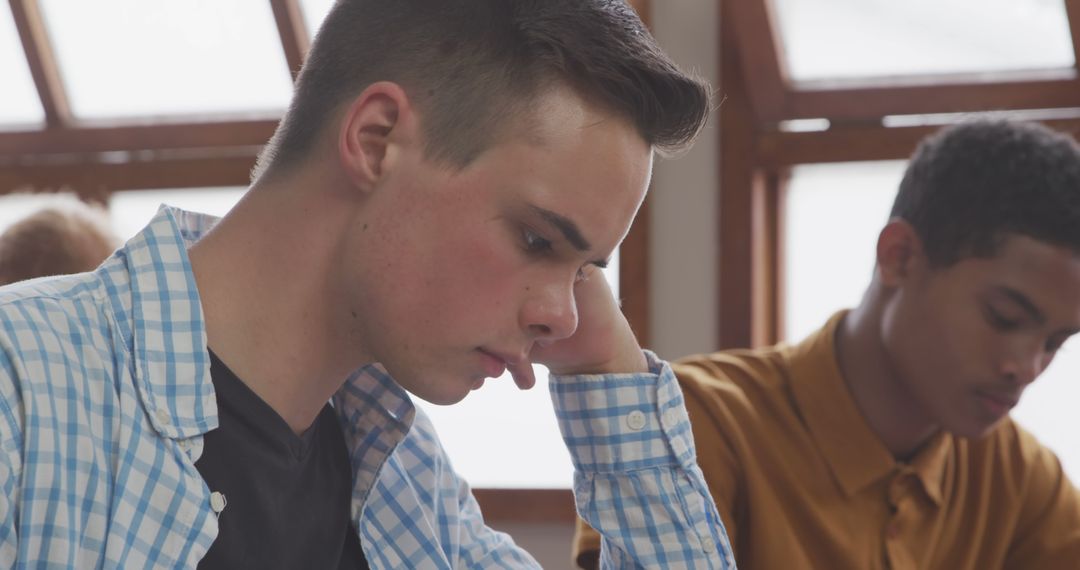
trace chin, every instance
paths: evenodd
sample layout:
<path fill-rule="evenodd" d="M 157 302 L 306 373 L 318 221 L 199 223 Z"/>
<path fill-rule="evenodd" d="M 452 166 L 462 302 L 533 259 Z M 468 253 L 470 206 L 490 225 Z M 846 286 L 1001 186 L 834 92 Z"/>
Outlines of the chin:
<path fill-rule="evenodd" d="M 418 397 L 432 404 L 446 406 L 455 404 L 461 401 L 468 395 L 470 391 L 468 387 L 464 387 L 460 390 L 451 391 L 441 387 L 439 387 L 444 389 L 428 389 L 408 390 Z"/>
<path fill-rule="evenodd" d="M 979 440 L 986 436 L 1001 424 L 1002 420 L 1008 416 L 1004 416 L 992 421 L 982 420 L 976 420 L 964 425 L 956 425 L 947 427 L 948 431 L 955 436 L 971 440 Z"/>
<path fill-rule="evenodd" d="M 451 405 L 460 402 L 470 391 L 470 385 L 460 378 L 426 374 L 420 371 L 414 371 L 402 370 L 400 375 L 390 373 L 396 383 L 414 396 L 435 405 Z"/>
<path fill-rule="evenodd" d="M 457 404 L 463 400 L 467 394 L 467 393 L 447 397 L 431 398 L 422 398 L 425 400 L 435 405 L 446 406 Z"/>

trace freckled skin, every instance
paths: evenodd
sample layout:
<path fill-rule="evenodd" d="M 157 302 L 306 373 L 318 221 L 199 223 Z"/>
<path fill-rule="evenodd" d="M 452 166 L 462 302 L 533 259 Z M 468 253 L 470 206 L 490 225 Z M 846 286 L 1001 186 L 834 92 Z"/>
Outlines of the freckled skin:
<path fill-rule="evenodd" d="M 424 399 L 443 405 L 461 400 L 485 375 L 485 358 L 479 350 L 527 355 L 538 341 L 552 342 L 572 336 L 579 322 L 574 286 L 583 267 L 609 257 L 626 233 L 644 195 L 651 172 L 651 150 L 630 123 L 594 107 L 567 90 L 557 90 L 547 97 L 535 116 L 529 136 L 510 137 L 481 154 L 460 171 L 426 160 L 419 151 L 397 153 L 382 186 L 376 189 L 352 226 L 358 230 L 343 237 L 338 289 L 350 293 L 343 301 L 364 318 L 350 324 L 359 342 L 383 364 L 400 384 Z M 573 249 L 555 228 L 530 212 L 533 206 L 552 211 L 573 221 L 591 246 L 587 252 Z M 531 253 L 525 236 L 529 230 L 554 243 L 550 254 Z M 536 129 L 545 143 L 534 143 Z"/>
<path fill-rule="evenodd" d="M 306 429 L 351 372 L 369 363 L 381 363 L 403 387 L 425 400 L 446 404 L 458 401 L 487 378 L 509 370 L 519 388 L 533 385 L 531 361 L 564 373 L 638 372 L 646 369 L 643 355 L 603 278 L 584 279 L 609 257 L 625 235 L 648 186 L 653 152 L 631 124 L 583 100 L 567 89 L 554 87 L 529 110 L 536 115 L 510 123 L 498 141 L 461 168 L 427 160 L 421 118 L 400 86 L 383 81 L 368 87 L 343 112 L 335 132 L 304 166 L 256 182 L 242 201 L 189 252 L 207 319 L 207 340 L 241 377 L 256 379 L 250 387 L 299 433 Z M 268 221 L 295 229 L 287 234 L 266 231 Z"/>

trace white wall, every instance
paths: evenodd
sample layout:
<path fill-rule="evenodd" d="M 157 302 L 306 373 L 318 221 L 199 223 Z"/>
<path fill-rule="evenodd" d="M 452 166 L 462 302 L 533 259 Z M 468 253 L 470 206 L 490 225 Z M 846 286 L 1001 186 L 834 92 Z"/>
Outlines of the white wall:
<path fill-rule="evenodd" d="M 719 135 L 717 124 L 718 113 L 714 111 L 709 124 L 692 149 L 677 159 L 659 160 L 655 167 L 650 209 L 650 321 L 653 349 L 668 360 L 691 353 L 715 350 L 717 342 L 717 245 L 718 157 Z M 718 85 L 719 2 L 715 0 L 652 0 L 652 24 L 655 37 L 677 63 L 707 79 L 714 86 Z"/>

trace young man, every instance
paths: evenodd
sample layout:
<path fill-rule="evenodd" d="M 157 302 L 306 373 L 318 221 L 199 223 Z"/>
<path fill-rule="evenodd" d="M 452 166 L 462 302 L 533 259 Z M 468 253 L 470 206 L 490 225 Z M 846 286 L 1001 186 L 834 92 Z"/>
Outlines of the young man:
<path fill-rule="evenodd" d="M 797 345 L 692 356 L 673 367 L 684 389 L 703 470 L 727 526 L 741 568 L 1075 569 L 1080 561 L 1080 498 L 1053 454 L 1007 417 L 1025 389 L 1046 368 L 1063 342 L 1080 328 L 1080 150 L 1071 139 L 1040 126 L 976 121 L 945 130 L 923 142 L 911 160 L 889 220 L 877 240 L 877 266 L 869 289 L 858 308 L 837 314 L 819 331 Z M 590 532 L 579 533 L 578 546 L 588 557 Z"/>
<path fill-rule="evenodd" d="M 59 195 L 39 210 L 13 224 L 0 233 L 0 286 L 37 277 L 76 273 L 95 269 L 116 249 L 119 243 L 109 226 L 105 212 L 70 195 Z"/>
<path fill-rule="evenodd" d="M 665 58 L 628 6 L 613 0 L 346 0 L 336 3 L 315 39 L 290 108 L 260 162 L 251 191 L 222 221 L 164 207 L 149 226 L 92 275 L 44 281 L 0 292 L 0 566 L 140 568 L 519 568 L 537 565 L 507 537 L 486 527 L 466 484 L 454 472 L 431 426 L 404 390 L 435 403 L 452 404 L 508 368 L 522 389 L 532 386 L 531 361 L 551 367 L 553 400 L 577 470 L 575 488 L 579 512 L 606 534 L 604 561 L 619 567 L 733 568 L 728 541 L 695 460 L 689 424 L 671 368 L 639 348 L 595 266 L 602 266 L 625 234 L 648 185 L 653 149 L 684 145 L 697 133 L 708 111 L 708 91 Z"/>

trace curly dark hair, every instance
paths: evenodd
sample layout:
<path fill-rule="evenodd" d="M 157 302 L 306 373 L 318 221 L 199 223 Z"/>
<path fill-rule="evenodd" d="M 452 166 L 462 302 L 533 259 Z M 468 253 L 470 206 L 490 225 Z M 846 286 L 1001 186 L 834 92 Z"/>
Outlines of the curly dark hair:
<path fill-rule="evenodd" d="M 1010 235 L 1023 235 L 1080 253 L 1080 147 L 1072 137 L 1039 124 L 984 119 L 966 122 L 943 129 L 922 141 L 913 155 L 900 187 L 891 215 L 909 221 L 922 240 L 927 257 L 934 267 L 948 266 L 966 257 L 994 255 L 1004 238 Z"/>

